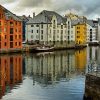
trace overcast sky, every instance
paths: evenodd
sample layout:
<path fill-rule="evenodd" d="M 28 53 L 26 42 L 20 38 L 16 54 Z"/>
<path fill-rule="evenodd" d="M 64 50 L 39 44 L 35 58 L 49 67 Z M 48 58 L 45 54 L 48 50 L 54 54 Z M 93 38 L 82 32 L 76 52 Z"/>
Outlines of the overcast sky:
<path fill-rule="evenodd" d="M 62 15 L 65 15 L 67 13 L 72 12 L 74 13 L 82 16 L 83 15 L 89 18 L 91 18 L 91 19 L 100 17 L 100 0 L 0 0 L 0 4 L 2 5 L 12 12 L 18 15 L 28 15 L 26 16 L 31 15 L 32 17 L 32 13 L 35 12 L 37 14 L 43 10 L 52 10 L 57 12 Z"/>

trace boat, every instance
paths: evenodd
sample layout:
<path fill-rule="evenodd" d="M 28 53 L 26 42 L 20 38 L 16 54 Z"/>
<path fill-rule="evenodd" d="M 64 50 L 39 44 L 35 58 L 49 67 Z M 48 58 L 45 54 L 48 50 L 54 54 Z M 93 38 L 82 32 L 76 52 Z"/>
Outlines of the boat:
<path fill-rule="evenodd" d="M 40 47 L 36 47 L 35 50 L 38 51 L 43 51 L 41 52 L 45 51 L 44 52 L 46 51 L 50 51 L 54 50 L 54 47 L 46 46 L 38 46 Z"/>

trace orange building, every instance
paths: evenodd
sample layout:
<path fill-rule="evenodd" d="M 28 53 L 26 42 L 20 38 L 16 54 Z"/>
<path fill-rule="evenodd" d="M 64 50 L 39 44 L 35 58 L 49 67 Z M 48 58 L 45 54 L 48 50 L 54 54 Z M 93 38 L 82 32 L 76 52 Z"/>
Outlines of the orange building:
<path fill-rule="evenodd" d="M 5 92 L 7 91 L 7 88 L 9 90 L 13 88 L 13 86 L 17 84 L 18 83 L 22 82 L 22 55 L 17 55 L 9 56 L 5 55 L 7 56 L 1 56 L 0 59 L 0 100 L 4 94 L 5 96 Z"/>
<path fill-rule="evenodd" d="M 21 19 L 14 14 L 7 10 L 7 9 L 0 5 L 0 50 L 4 49 L 5 50 L 14 49 L 18 49 L 22 48 L 22 23 Z"/>

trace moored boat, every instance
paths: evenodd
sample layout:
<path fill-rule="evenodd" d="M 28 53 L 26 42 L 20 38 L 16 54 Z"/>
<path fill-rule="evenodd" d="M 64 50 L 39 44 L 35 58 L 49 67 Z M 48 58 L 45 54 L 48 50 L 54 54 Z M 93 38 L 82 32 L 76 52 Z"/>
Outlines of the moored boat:
<path fill-rule="evenodd" d="M 36 47 L 35 50 L 38 51 L 50 51 L 54 50 L 54 47 L 46 46 L 38 46 L 40 47 Z"/>

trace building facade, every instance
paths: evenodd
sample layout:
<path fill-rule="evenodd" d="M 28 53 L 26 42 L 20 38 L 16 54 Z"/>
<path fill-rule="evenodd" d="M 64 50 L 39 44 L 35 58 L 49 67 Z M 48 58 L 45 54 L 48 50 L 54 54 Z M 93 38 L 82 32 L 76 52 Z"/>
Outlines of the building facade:
<path fill-rule="evenodd" d="M 32 19 L 27 22 L 26 27 L 26 41 L 29 42 L 41 44 L 46 45 L 56 45 L 54 46 L 62 45 L 66 45 L 67 37 L 66 30 L 67 32 L 66 23 L 66 18 L 65 18 L 61 16 L 55 12 L 53 11 L 48 11 L 44 10 Z"/>
<path fill-rule="evenodd" d="M 21 19 L 14 14 L 7 10 L 7 9 L 0 5 L 0 50 L 16 49 L 18 49 L 22 48 L 22 24 Z"/>
<path fill-rule="evenodd" d="M 97 41 L 97 26 L 95 26 L 95 24 L 93 20 L 87 20 L 87 42 L 90 43 Z"/>
<path fill-rule="evenodd" d="M 75 38 L 75 44 L 77 45 L 81 45 L 86 44 L 87 35 L 86 34 L 87 26 L 86 28 L 86 23 L 79 23 L 75 25 L 75 35 L 76 33 Z"/>

